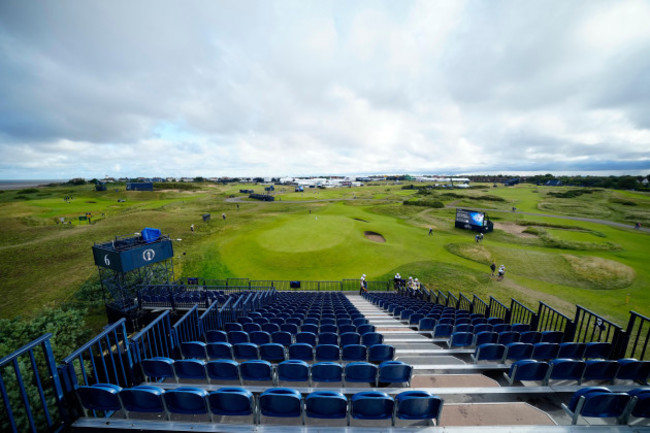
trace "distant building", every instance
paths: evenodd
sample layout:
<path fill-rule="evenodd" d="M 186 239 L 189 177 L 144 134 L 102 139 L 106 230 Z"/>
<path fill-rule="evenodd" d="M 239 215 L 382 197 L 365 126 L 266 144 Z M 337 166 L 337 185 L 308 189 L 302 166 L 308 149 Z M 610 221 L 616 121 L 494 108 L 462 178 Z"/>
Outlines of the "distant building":
<path fill-rule="evenodd" d="M 153 191 L 153 182 L 128 182 L 126 186 L 126 190 L 129 191 Z"/>

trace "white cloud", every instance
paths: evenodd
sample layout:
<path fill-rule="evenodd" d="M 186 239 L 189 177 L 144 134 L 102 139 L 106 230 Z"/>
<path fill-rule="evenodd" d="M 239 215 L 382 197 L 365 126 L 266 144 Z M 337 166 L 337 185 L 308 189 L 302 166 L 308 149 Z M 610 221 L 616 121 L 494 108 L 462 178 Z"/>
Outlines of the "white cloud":
<path fill-rule="evenodd" d="M 319 173 L 492 171 L 537 168 L 542 170 L 617 167 L 650 170 L 650 26 L 650 5 L 642 0 L 573 2 L 517 1 L 464 2 L 460 1 L 326 1 L 196 1 L 189 6 L 171 2 L 82 2 L 69 0 L 35 9 L 27 2 L 0 2 L 0 153 L 0 178 L 101 176 L 117 172 L 121 175 L 274 175 Z"/>

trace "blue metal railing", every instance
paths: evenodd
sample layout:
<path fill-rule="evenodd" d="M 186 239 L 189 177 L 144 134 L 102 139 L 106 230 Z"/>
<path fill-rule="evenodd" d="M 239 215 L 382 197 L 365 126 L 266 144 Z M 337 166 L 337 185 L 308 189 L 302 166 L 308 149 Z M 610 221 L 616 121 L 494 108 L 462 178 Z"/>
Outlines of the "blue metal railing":
<path fill-rule="evenodd" d="M 199 341 L 203 340 L 203 334 L 198 311 L 198 305 L 194 305 L 191 309 L 184 314 L 172 327 L 172 333 L 178 347 L 180 347 L 181 343 L 192 341 Z"/>
<path fill-rule="evenodd" d="M 536 312 L 521 303 L 513 298 L 511 298 L 511 305 L 510 309 L 511 313 L 511 323 L 516 324 L 526 324 L 531 325 L 531 329 L 536 331 L 535 327 L 537 322 L 537 316 Z"/>
<path fill-rule="evenodd" d="M 646 359 L 648 343 L 650 342 L 650 318 L 649 318 L 634 311 L 630 311 L 630 316 L 624 337 L 625 340 L 621 342 L 621 346 L 627 349 L 623 354 L 623 357 L 636 358 L 642 360 Z"/>
<path fill-rule="evenodd" d="M 494 297 L 490 296 L 489 311 L 489 317 L 495 317 L 503 319 L 505 323 L 510 323 L 510 309 L 506 305 L 499 301 Z"/>
<path fill-rule="evenodd" d="M 571 319 L 557 310 L 540 301 L 537 316 L 537 322 L 533 328 L 539 331 L 559 331 L 570 334 L 571 339 L 566 339 L 563 341 L 570 341 L 573 337 L 573 323 Z"/>
<path fill-rule="evenodd" d="M 459 310 L 463 310 L 472 313 L 473 311 L 473 305 L 472 301 L 468 298 L 461 292 L 459 292 L 459 301 L 458 308 Z"/>
<path fill-rule="evenodd" d="M 219 301 L 215 300 L 206 310 L 199 318 L 203 328 L 203 334 L 207 333 L 207 331 L 213 330 L 217 330 L 222 329 L 222 323 L 220 319 L 219 308 Z"/>
<path fill-rule="evenodd" d="M 145 359 L 155 357 L 174 357 L 176 354 L 176 343 L 173 338 L 170 320 L 170 310 L 164 312 L 134 336 L 130 340 L 135 362 L 138 363 Z"/>
<path fill-rule="evenodd" d="M 622 327 L 595 313 L 579 305 L 576 305 L 576 313 L 574 321 L 573 335 L 566 335 L 566 341 L 591 342 L 607 342 L 612 343 L 613 349 L 611 354 L 614 358 L 618 358 L 622 357 L 625 351 L 625 347 L 620 344 L 621 342 Z"/>
<path fill-rule="evenodd" d="M 487 318 L 489 315 L 490 310 L 489 309 L 489 304 L 476 295 L 473 295 L 473 313 L 481 314 Z"/>
<path fill-rule="evenodd" d="M 63 390 L 50 344 L 51 333 L 47 333 L 10 354 L 0 359 L 0 394 L 2 398 L 4 411 L 0 411 L 0 430 L 17 432 L 58 431 L 62 430 L 67 414 L 65 410 Z"/>
<path fill-rule="evenodd" d="M 447 293 L 447 301 L 446 305 L 449 306 L 456 308 L 458 308 L 459 304 L 459 299 L 449 291 Z"/>
<path fill-rule="evenodd" d="M 134 379 L 132 373 L 134 362 L 130 348 L 124 317 L 116 322 L 108 326 L 99 334 L 64 359 L 58 369 L 66 391 L 72 391 L 80 384 L 85 385 L 91 385 L 97 383 L 106 382 L 126 386 L 132 385 Z"/>

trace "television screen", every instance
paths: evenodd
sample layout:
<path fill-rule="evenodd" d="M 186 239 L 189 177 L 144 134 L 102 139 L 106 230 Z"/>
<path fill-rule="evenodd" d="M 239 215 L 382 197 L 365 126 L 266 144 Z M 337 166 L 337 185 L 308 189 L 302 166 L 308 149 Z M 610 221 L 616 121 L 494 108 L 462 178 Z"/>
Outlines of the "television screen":
<path fill-rule="evenodd" d="M 464 224 L 469 224 L 473 226 L 477 226 L 481 227 L 484 225 L 485 217 L 485 212 L 472 211 L 461 209 L 456 209 L 456 222 Z"/>

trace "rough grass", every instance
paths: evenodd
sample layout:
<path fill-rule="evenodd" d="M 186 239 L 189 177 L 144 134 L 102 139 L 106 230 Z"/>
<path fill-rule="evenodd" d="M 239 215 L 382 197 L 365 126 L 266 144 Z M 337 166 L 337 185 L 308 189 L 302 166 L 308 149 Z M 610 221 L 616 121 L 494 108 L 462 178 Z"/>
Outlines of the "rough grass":
<path fill-rule="evenodd" d="M 395 272 L 416 276 L 429 287 L 485 297 L 494 296 L 507 304 L 512 296 L 534 308 L 541 299 L 570 313 L 576 302 L 624 324 L 630 309 L 650 315 L 650 269 L 647 265 L 647 233 L 587 223 L 515 214 L 507 212 L 491 215 L 492 219 L 507 224 L 523 223 L 545 231 L 555 245 L 538 235 L 525 237 L 496 228 L 480 245 L 473 242 L 473 233 L 453 228 L 455 210 L 401 205 L 416 192 L 386 183 L 365 187 L 293 192 L 293 188 L 281 187 L 276 196 L 284 200 L 273 203 L 226 203 L 224 199 L 251 185 L 201 185 L 198 191 L 125 192 L 123 186 L 96 193 L 91 186 L 60 186 L 41 188 L 26 201 L 15 190 L 0 194 L 0 272 L 2 276 L 0 317 L 36 313 L 43 305 L 69 299 L 83 282 L 96 277 L 97 271 L 92 261 L 91 244 L 138 231 L 149 225 L 182 240 L 174 243 L 176 276 L 199 276 L 210 279 L 241 277 L 288 280 L 293 279 L 341 280 L 366 273 L 370 279 L 391 279 Z M 587 208 L 595 215 L 610 215 L 612 220 L 624 221 L 650 211 L 649 194 L 601 191 L 571 199 L 548 198 L 550 188 L 521 185 L 511 188 L 482 188 L 451 195 L 436 192 L 425 197 L 450 204 L 457 200 L 473 207 L 516 207 L 522 211 L 539 212 L 539 203 L 564 203 L 563 212 L 583 217 Z M 488 277 L 490 259 L 507 265 L 506 279 L 498 283 Z M 92 211 L 94 224 L 55 225 L 58 216 L 73 218 Z M 388 241 L 380 245 L 365 238 L 364 231 L 380 232 Z M 479 199 L 486 195 L 502 197 L 504 202 Z M 211 212 L 213 220 L 203 224 L 200 215 Z M 637 206 L 625 205 L 611 198 L 635 201 Z M 70 203 L 63 202 L 64 194 L 74 197 Z M 428 227 L 434 227 L 434 236 L 427 236 Z M 559 242 L 572 246 L 572 250 L 563 249 Z M 225 223 L 219 217 L 224 211 L 228 217 Z M 189 225 L 194 223 L 197 231 L 190 233 Z M 630 293 L 630 304 L 625 304 L 626 294 Z M 608 289 L 607 299 L 601 294 Z M 339 200 L 343 202 L 309 200 Z"/>
<path fill-rule="evenodd" d="M 578 256 L 563 254 L 562 256 L 569 264 L 573 272 L 589 285 L 589 288 L 599 290 L 609 290 L 625 288 L 631 285 L 636 275 L 635 270 L 616 261 L 596 257 Z"/>

